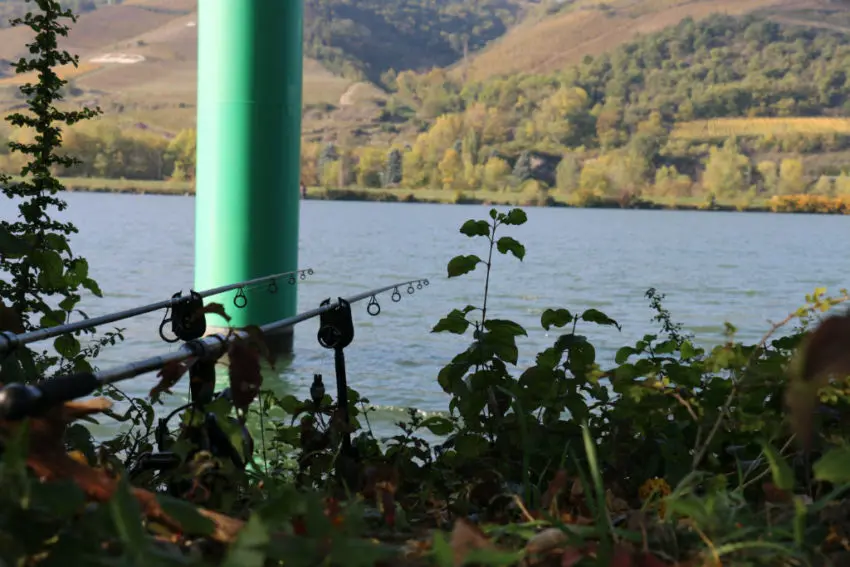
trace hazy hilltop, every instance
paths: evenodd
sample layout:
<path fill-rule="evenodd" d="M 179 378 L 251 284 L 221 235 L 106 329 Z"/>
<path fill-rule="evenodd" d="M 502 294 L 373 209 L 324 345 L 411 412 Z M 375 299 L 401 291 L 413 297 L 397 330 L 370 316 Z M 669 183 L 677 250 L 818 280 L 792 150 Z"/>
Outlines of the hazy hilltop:
<path fill-rule="evenodd" d="M 364 139 L 404 137 L 424 129 L 434 117 L 417 97 L 400 100 L 388 100 L 398 73 L 410 70 L 422 73 L 432 68 L 447 69 L 446 78 L 463 83 L 512 73 L 551 73 L 583 61 L 589 55 L 605 54 L 634 39 L 676 25 L 686 17 L 698 21 L 717 13 L 732 15 L 757 14 L 777 22 L 842 31 L 850 28 L 849 3 L 826 0 L 535 0 L 305 0 L 304 131 L 309 140 L 352 136 Z M 169 133 L 194 125 L 197 67 L 197 0 L 70 0 L 64 3 L 82 15 L 62 46 L 81 57 L 80 69 L 66 69 L 63 75 L 70 80 L 69 100 L 78 104 L 99 103 L 119 125 Z M 9 109 L 21 104 L 16 86 L 21 79 L 13 74 L 7 62 L 25 53 L 26 29 L 0 28 L 0 108 Z M 0 4 L 2 22 L 26 9 L 25 0 L 7 0 Z"/>

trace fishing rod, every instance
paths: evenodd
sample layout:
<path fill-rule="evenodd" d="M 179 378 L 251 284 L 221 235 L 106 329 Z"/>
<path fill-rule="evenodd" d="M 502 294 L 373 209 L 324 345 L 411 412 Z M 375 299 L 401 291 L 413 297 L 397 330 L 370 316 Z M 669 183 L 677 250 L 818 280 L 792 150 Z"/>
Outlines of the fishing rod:
<path fill-rule="evenodd" d="M 227 334 L 216 334 L 183 343 L 178 350 L 168 354 L 152 357 L 102 371 L 71 374 L 47 380 L 31 385 L 12 383 L 0 389 L 0 419 L 19 420 L 41 413 L 58 404 L 86 396 L 105 386 L 163 368 L 167 365 L 182 362 L 191 358 L 204 359 L 217 358 L 225 352 L 230 343 L 243 339 L 247 339 L 251 336 L 246 330 L 235 330 Z M 299 323 L 340 309 L 368 298 L 367 313 L 376 317 L 381 311 L 377 296 L 393 289 L 392 302 L 399 302 L 402 297 L 399 288 L 407 286 L 407 293 L 412 295 L 415 291 L 429 285 L 428 279 L 417 279 L 394 284 L 367 291 L 332 303 L 328 299 L 317 308 L 261 326 L 260 332 L 267 334 L 289 328 Z M 334 337 L 329 337 L 323 342 L 332 348 Z"/>
<path fill-rule="evenodd" d="M 190 295 L 184 296 L 180 291 L 170 299 L 98 317 L 88 318 L 75 322 L 36 330 L 20 334 L 9 332 L 0 332 L 0 355 L 10 352 L 19 346 L 44 340 L 68 333 L 90 329 L 95 327 L 163 309 L 183 308 L 190 304 L 195 308 L 200 299 L 239 289 L 240 291 L 234 299 L 234 304 L 239 308 L 244 308 L 248 300 L 243 291 L 269 282 L 269 293 L 277 293 L 277 280 L 289 276 L 290 286 L 296 282 L 296 276 L 302 280 L 315 272 L 311 268 L 261 277 L 200 292 L 190 291 Z M 170 319 L 164 318 L 160 328 L 160 335 L 163 340 L 171 343 L 179 341 L 179 331 L 177 339 L 165 338 L 164 326 L 176 318 Z M 185 313 L 189 309 L 180 309 Z"/>

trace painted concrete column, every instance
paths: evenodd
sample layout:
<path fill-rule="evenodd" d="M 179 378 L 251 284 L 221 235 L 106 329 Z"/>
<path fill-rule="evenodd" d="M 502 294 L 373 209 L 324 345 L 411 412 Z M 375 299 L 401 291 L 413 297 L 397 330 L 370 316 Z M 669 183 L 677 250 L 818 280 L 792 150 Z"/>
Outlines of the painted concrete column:
<path fill-rule="evenodd" d="M 198 81 L 195 276 L 195 289 L 206 289 L 298 268 L 300 148 L 303 68 L 302 51 L 303 0 L 199 0 Z M 297 286 L 282 280 L 275 295 L 263 287 L 247 292 L 248 304 L 241 310 L 234 306 L 235 291 L 210 299 L 225 304 L 233 326 L 260 325 L 296 314 Z M 292 333 L 278 341 L 277 350 L 291 351 Z M 209 326 L 224 326 L 224 320 L 209 317 Z"/>

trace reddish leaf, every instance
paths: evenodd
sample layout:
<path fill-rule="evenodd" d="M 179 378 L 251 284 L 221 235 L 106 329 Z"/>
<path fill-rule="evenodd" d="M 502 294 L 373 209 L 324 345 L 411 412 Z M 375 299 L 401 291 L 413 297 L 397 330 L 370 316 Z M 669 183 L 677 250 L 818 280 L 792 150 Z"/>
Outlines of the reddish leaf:
<path fill-rule="evenodd" d="M 561 567 L 572 567 L 578 563 L 583 558 L 587 555 L 584 549 L 580 549 L 573 547 L 568 547 L 564 552 L 561 559 Z"/>
<path fill-rule="evenodd" d="M 835 374 L 844 375 L 850 374 L 850 319 L 850 314 L 826 318 L 809 336 L 801 349 L 802 363 L 796 380 L 792 380 L 786 393 L 786 401 L 791 414 L 791 419 L 795 432 L 803 446 L 808 449 L 811 440 L 812 418 L 817 400 L 817 390 L 828 383 L 830 376 Z"/>
<path fill-rule="evenodd" d="M 192 393 L 193 401 L 198 401 L 198 399 L 211 399 L 214 393 L 216 376 L 215 377 L 217 360 L 207 359 L 199 359 L 189 368 L 190 384 Z"/>
<path fill-rule="evenodd" d="M 615 547 L 613 555 L 609 564 L 609 567 L 632 567 L 633 565 L 631 549 L 621 544 L 620 544 Z"/>
<path fill-rule="evenodd" d="M 637 561 L 638 567 L 667 567 L 666 563 L 651 553 L 645 552 L 638 555 Z"/>
<path fill-rule="evenodd" d="M 149 396 L 154 400 L 158 400 L 161 393 L 171 393 L 170 389 L 179 382 L 182 377 L 188 370 L 194 359 L 184 362 L 169 362 L 161 368 L 157 375 L 160 380 L 150 391 Z"/>
<path fill-rule="evenodd" d="M 566 488 L 568 480 L 566 470 L 560 469 L 550 483 L 542 497 L 541 505 L 544 510 L 549 509 L 557 496 L 562 490 Z"/>
<path fill-rule="evenodd" d="M 302 516 L 299 516 L 292 519 L 291 522 L 293 529 L 294 534 L 299 536 L 303 536 L 307 535 L 306 523 Z"/>
<path fill-rule="evenodd" d="M 461 566 L 469 552 L 478 549 L 490 549 L 494 548 L 493 544 L 481 530 L 469 521 L 463 518 L 458 518 L 455 522 L 451 536 L 450 545 L 453 552 L 455 566 Z"/>
<path fill-rule="evenodd" d="M 264 334 L 260 327 L 255 325 L 250 325 L 240 329 L 248 334 L 251 343 L 258 349 L 260 354 L 266 359 L 270 367 L 274 368 L 275 359 L 267 345 Z"/>
<path fill-rule="evenodd" d="M 792 496 L 791 492 L 778 488 L 771 482 L 766 482 L 761 484 L 767 501 L 773 503 L 784 503 L 792 501 Z"/>
<path fill-rule="evenodd" d="M 25 331 L 19 314 L 12 308 L 0 303 L 0 331 L 6 331 L 18 334 L 24 333 Z"/>
<path fill-rule="evenodd" d="M 381 490 L 381 507 L 385 523 L 392 529 L 395 525 L 395 502 L 394 495 L 389 490 Z"/>
<path fill-rule="evenodd" d="M 226 320 L 227 322 L 231 322 L 231 318 L 227 313 L 225 308 L 223 304 L 217 303 L 209 303 L 197 312 L 196 313 L 194 318 L 197 318 L 203 315 L 210 314 L 214 314 L 219 316 Z"/>
<path fill-rule="evenodd" d="M 244 341 L 239 340 L 232 342 L 228 352 L 230 365 L 229 372 L 231 393 L 234 405 L 237 409 L 246 410 L 258 395 L 263 380 L 257 351 Z"/>

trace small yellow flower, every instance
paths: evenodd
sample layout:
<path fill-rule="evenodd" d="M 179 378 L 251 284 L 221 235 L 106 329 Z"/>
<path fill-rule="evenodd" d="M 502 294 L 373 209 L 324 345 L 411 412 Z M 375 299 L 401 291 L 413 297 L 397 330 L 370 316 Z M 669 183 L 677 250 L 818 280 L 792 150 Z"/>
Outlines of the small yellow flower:
<path fill-rule="evenodd" d="M 671 494 L 671 489 L 668 483 L 662 478 L 655 477 L 644 482 L 639 489 L 638 493 L 640 498 L 644 502 L 654 494 L 659 498 L 662 498 Z M 662 501 L 658 505 L 659 516 L 664 516 L 666 510 L 666 506 Z"/>

